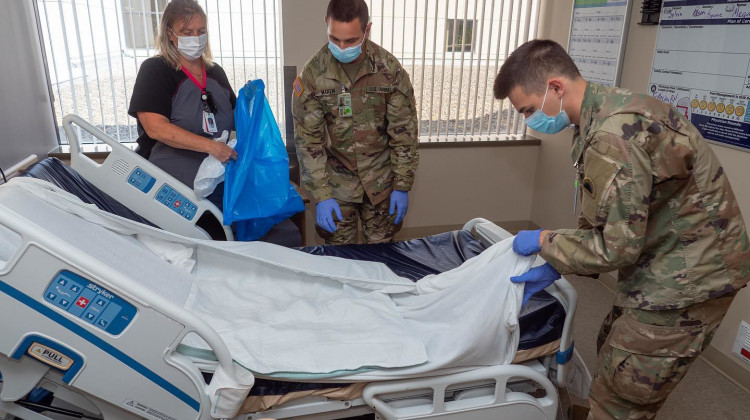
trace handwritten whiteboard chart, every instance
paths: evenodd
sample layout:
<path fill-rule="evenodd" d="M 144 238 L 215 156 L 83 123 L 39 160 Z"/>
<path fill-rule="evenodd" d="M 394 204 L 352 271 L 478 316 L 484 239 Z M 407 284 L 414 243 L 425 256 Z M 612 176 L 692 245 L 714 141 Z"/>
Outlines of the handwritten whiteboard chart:
<path fill-rule="evenodd" d="M 573 12 L 568 52 L 573 59 L 582 75 L 586 80 L 610 86 L 615 86 L 619 84 L 621 61 L 624 51 L 626 38 L 624 34 L 629 21 L 630 7 L 628 0 L 575 0 Z"/>
<path fill-rule="evenodd" d="M 672 104 L 686 116 L 701 132 L 706 139 L 746 150 L 750 148 L 750 44 L 750 3 L 727 0 L 701 1 L 667 1 L 663 5 L 650 81 L 649 91 L 654 97 Z"/>

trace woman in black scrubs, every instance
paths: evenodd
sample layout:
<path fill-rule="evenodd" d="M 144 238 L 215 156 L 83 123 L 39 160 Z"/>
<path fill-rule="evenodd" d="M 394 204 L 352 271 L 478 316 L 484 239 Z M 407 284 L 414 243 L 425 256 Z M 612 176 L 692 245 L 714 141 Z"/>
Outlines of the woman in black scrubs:
<path fill-rule="evenodd" d="M 237 153 L 231 148 L 212 139 L 220 137 L 224 130 L 230 132 L 235 129 L 234 112 L 236 97 L 222 68 L 213 62 L 208 40 L 205 12 L 195 0 L 172 0 L 165 6 L 156 42 L 157 55 L 144 61 L 139 70 L 130 103 L 128 114 L 137 119 L 139 137 L 137 152 L 192 189 L 200 163 L 210 154 L 222 162 L 237 158 Z M 286 220 L 273 227 L 261 240 L 289 246 L 301 246 L 301 235 L 294 224 Z M 222 210 L 224 185 L 220 183 L 207 198 Z"/>

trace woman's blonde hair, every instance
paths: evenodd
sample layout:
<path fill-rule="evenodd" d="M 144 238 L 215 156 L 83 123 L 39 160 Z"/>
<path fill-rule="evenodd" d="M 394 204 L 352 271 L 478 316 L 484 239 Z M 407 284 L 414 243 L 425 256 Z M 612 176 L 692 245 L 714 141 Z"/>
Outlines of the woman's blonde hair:
<path fill-rule="evenodd" d="M 170 29 L 174 31 L 174 24 L 182 21 L 184 26 L 188 25 L 194 16 L 201 16 L 206 23 L 206 29 L 208 24 L 205 12 L 196 0 L 171 0 L 166 6 L 163 12 L 158 34 L 156 35 L 155 43 L 158 54 L 164 58 L 167 62 L 177 70 L 181 69 L 181 55 L 176 46 L 168 37 Z M 201 58 L 205 66 L 209 67 L 213 65 L 212 55 L 209 41 Z"/>

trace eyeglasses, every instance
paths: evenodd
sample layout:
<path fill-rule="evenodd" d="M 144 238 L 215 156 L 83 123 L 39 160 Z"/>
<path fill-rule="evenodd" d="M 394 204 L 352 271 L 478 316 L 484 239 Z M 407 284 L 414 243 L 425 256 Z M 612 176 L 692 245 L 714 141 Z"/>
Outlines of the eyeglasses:
<path fill-rule="evenodd" d="M 201 99 L 203 103 L 204 108 L 208 109 L 212 113 L 217 114 L 217 106 L 212 95 L 210 91 L 203 89 L 201 93 Z"/>

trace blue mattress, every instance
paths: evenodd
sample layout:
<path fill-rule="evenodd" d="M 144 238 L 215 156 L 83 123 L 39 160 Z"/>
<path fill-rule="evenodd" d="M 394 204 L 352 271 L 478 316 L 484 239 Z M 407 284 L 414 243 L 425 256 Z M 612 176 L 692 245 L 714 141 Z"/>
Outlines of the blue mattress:
<path fill-rule="evenodd" d="M 481 253 L 485 248 L 469 231 L 453 231 L 412 240 L 383 244 L 362 244 L 302 247 L 297 249 L 311 254 L 334 256 L 356 260 L 382 262 L 398 275 L 416 281 L 427 275 L 440 273 L 457 267 L 467 260 Z M 88 182 L 69 166 L 54 158 L 48 158 L 27 169 L 24 175 L 46 180 L 90 203 L 97 205 L 101 209 L 141 223 L 150 223 Z M 534 295 L 522 310 L 519 318 L 520 336 L 519 350 L 531 349 L 555 341 L 561 337 L 565 314 L 562 304 L 544 290 Z M 277 395 L 294 391 L 336 386 L 334 384 L 306 384 L 258 379 L 251 391 L 251 395 Z"/>
<path fill-rule="evenodd" d="M 85 179 L 72 168 L 55 158 L 48 158 L 36 163 L 25 170 L 20 176 L 36 178 L 47 181 L 70 193 L 75 195 L 86 203 L 94 204 L 100 209 L 126 218 L 134 221 L 152 226 L 154 225 L 102 191 Z"/>

